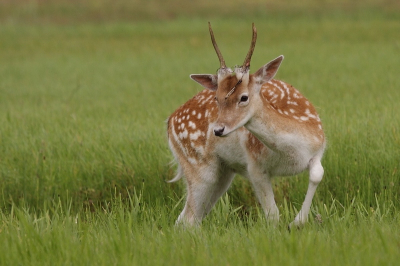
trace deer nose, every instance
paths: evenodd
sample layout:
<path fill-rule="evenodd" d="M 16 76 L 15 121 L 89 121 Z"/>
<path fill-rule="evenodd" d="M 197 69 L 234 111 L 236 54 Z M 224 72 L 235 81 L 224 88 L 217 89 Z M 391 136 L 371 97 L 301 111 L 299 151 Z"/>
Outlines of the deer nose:
<path fill-rule="evenodd" d="M 224 131 L 225 127 L 220 127 L 222 128 L 215 128 L 214 131 L 215 136 L 222 136 L 222 135 Z"/>

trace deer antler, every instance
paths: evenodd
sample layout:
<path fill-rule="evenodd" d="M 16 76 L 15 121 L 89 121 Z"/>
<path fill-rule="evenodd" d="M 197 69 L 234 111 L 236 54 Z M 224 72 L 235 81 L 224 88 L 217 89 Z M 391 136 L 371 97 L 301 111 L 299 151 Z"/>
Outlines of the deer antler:
<path fill-rule="evenodd" d="M 251 46 L 242 66 L 243 69 L 248 69 L 250 67 L 250 63 L 252 55 L 254 51 L 255 46 L 257 37 L 257 31 L 254 25 L 254 23 L 252 23 L 252 30 L 253 30 Z"/>
<path fill-rule="evenodd" d="M 225 69 L 226 67 L 225 62 L 221 53 L 219 49 L 215 40 L 215 39 L 211 26 L 210 22 L 208 22 L 209 26 L 210 35 L 211 37 L 212 43 L 217 54 L 220 62 L 220 67 L 221 69 Z"/>

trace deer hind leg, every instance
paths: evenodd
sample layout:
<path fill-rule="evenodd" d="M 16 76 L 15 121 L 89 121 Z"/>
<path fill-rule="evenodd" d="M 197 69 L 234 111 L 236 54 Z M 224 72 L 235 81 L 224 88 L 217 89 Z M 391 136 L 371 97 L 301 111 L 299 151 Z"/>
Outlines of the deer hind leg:
<path fill-rule="evenodd" d="M 279 220 L 279 211 L 275 201 L 274 196 L 273 189 L 271 181 L 270 176 L 259 167 L 255 165 L 249 165 L 248 172 L 249 172 L 248 177 L 251 182 L 257 198 L 261 205 L 266 216 L 267 220 L 271 221 L 276 224 Z"/>
<path fill-rule="evenodd" d="M 222 195 L 222 194 L 226 192 L 230 185 L 234 177 L 234 173 L 227 169 L 220 169 L 223 167 L 202 166 L 204 167 L 194 169 L 192 168 L 188 173 L 184 172 L 187 180 L 187 197 L 185 207 L 177 219 L 176 224 L 196 225 L 200 224 L 202 220 L 208 213 Z"/>
<path fill-rule="evenodd" d="M 319 158 L 315 157 L 310 160 L 309 167 L 309 183 L 307 192 L 302 207 L 300 211 L 295 218 L 295 220 L 288 227 L 297 226 L 301 226 L 307 221 L 312 201 L 314 195 L 318 185 L 321 181 L 323 177 L 324 171 Z"/>

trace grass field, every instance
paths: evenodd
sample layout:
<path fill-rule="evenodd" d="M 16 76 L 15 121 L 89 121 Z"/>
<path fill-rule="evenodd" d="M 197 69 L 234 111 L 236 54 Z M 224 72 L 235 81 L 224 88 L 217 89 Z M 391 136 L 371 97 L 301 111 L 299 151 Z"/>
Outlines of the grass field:
<path fill-rule="evenodd" d="M 249 1 L 249 9 L 243 12 L 240 1 L 221 1 L 218 8 L 233 2 L 220 16 L 215 9 L 207 13 L 213 2 L 194 3 L 187 9 L 176 0 L 169 6 L 161 9 L 158 1 L 151 1 L 137 10 L 138 2 L 111 5 L 106 1 L 76 2 L 61 1 L 2 1 L 0 11 L 0 229 L 0 265 L 111 265 L 168 265 L 172 264 L 223 265 L 263 264 L 296 265 L 396 265 L 400 259 L 400 81 L 400 8 L 395 1 L 367 1 L 365 5 L 343 1 L 322 5 L 310 0 L 294 7 L 271 1 L 265 6 L 258 0 Z M 307 174 L 274 180 L 276 200 L 281 213 L 281 222 L 275 227 L 267 224 L 246 180 L 237 176 L 231 188 L 198 229 L 182 230 L 173 226 L 184 204 L 184 182 L 169 184 L 164 181 L 173 178 L 175 169 L 169 164 L 172 158 L 167 146 L 165 121 L 172 112 L 202 88 L 189 79 L 190 73 L 214 73 L 219 65 L 208 35 L 207 20 L 211 20 L 218 43 L 229 66 L 241 63 L 248 49 L 251 35 L 251 22 L 255 22 L 259 37 L 251 65 L 256 69 L 282 53 L 286 57 L 276 77 L 296 86 L 318 108 L 328 140 L 328 147 L 323 160 L 325 174 L 314 199 L 309 223 L 301 230 L 288 231 L 287 226 L 301 206 L 308 184 Z"/>

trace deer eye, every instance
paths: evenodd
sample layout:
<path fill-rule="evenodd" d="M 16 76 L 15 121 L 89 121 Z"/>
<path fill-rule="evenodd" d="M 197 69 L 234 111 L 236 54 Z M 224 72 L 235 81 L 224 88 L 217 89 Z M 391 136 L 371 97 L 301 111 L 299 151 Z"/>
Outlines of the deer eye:
<path fill-rule="evenodd" d="M 248 96 L 247 95 L 243 95 L 242 97 L 241 95 L 240 102 L 244 102 L 248 101 Z"/>

